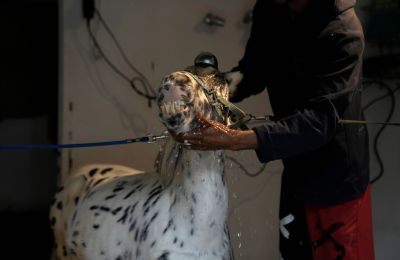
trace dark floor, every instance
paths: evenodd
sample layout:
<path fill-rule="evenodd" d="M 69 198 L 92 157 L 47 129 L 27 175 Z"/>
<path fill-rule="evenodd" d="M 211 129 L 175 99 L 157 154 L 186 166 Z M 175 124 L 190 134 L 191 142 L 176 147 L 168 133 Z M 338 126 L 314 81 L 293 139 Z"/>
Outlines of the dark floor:
<path fill-rule="evenodd" d="M 35 259 L 42 260 L 50 260 L 53 240 L 49 222 L 48 219 L 48 211 L 15 211 L 11 212 L 7 211 L 0 212 L 0 240 L 1 260 L 26 260 Z"/>

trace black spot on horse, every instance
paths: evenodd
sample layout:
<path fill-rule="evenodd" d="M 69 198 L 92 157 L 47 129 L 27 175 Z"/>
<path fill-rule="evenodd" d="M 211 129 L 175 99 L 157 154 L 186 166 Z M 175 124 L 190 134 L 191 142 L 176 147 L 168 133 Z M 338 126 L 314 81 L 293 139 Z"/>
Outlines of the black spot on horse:
<path fill-rule="evenodd" d="M 165 234 L 172 225 L 173 223 L 173 219 L 170 219 L 168 222 L 167 226 L 166 227 L 163 231 L 163 234 Z"/>
<path fill-rule="evenodd" d="M 132 232 L 134 229 L 136 225 L 136 220 L 130 225 L 129 230 L 129 232 Z"/>
<path fill-rule="evenodd" d="M 95 206 L 92 206 L 88 209 L 91 210 L 96 210 L 100 207 L 93 205 Z"/>
<path fill-rule="evenodd" d="M 72 221 L 72 222 L 76 222 L 75 221 L 77 215 L 77 211 L 75 210 L 73 214 Z"/>
<path fill-rule="evenodd" d="M 140 249 L 138 248 L 137 247 L 136 253 L 136 257 L 140 257 L 141 253 Z"/>
<path fill-rule="evenodd" d="M 93 188 L 94 187 L 102 182 L 108 178 L 103 178 L 98 180 L 93 184 Z"/>
<path fill-rule="evenodd" d="M 166 252 L 162 252 L 164 253 L 158 257 L 157 260 L 168 260 L 169 258 L 170 253 L 168 251 L 164 251 Z"/>
<path fill-rule="evenodd" d="M 143 216 L 147 216 L 145 215 L 149 212 L 150 208 L 148 207 L 144 209 L 144 210 Z"/>
<path fill-rule="evenodd" d="M 172 128 L 176 128 L 175 127 L 180 125 L 182 121 L 181 117 L 179 117 L 176 115 L 169 117 L 166 121 L 168 125 L 172 127 Z"/>
<path fill-rule="evenodd" d="M 149 223 L 145 223 L 144 227 L 141 233 L 140 240 L 141 241 L 145 241 L 147 239 L 148 231 L 150 225 L 153 220 L 157 217 L 158 213 L 156 213 L 156 215 L 155 213 Z"/>
<path fill-rule="evenodd" d="M 137 191 L 141 191 L 139 190 L 144 187 L 144 184 L 142 183 L 138 185 L 129 192 L 123 199 L 127 199 L 128 198 Z"/>
<path fill-rule="evenodd" d="M 89 176 L 92 177 L 97 173 L 98 169 L 99 168 L 95 168 L 89 171 Z"/>
<path fill-rule="evenodd" d="M 112 190 L 114 191 L 111 192 L 115 193 L 119 191 L 124 190 L 124 187 L 118 187 Z"/>
<path fill-rule="evenodd" d="M 113 195 L 110 195 L 104 198 L 106 199 L 103 200 L 108 200 L 112 198 L 116 197 L 116 194 L 111 194 Z"/>
<path fill-rule="evenodd" d="M 114 215 L 116 215 L 122 208 L 122 207 L 118 207 L 116 208 L 110 212 Z"/>
<path fill-rule="evenodd" d="M 167 91 L 169 91 L 170 87 L 170 85 L 168 84 L 164 85 L 163 88 Z"/>
<path fill-rule="evenodd" d="M 162 192 L 163 188 L 162 190 L 162 185 L 158 185 L 158 186 L 154 188 L 149 192 L 149 196 L 143 205 L 143 209 L 144 208 L 148 205 L 152 198 L 156 196 L 157 195 Z"/>
<path fill-rule="evenodd" d="M 69 253 L 74 256 L 77 256 L 77 254 L 75 250 L 73 249 L 68 250 L 71 251 Z"/>
<path fill-rule="evenodd" d="M 102 211 L 109 212 L 110 210 L 110 208 L 108 207 L 102 206 L 98 209 Z"/>
<path fill-rule="evenodd" d="M 63 208 L 63 203 L 64 202 L 60 201 L 58 202 L 56 207 L 58 208 L 56 209 L 62 210 Z"/>
<path fill-rule="evenodd" d="M 197 203 L 197 199 L 195 194 L 192 192 L 191 195 L 192 199 L 195 204 Z M 193 209 L 192 208 L 192 210 L 193 210 Z"/>
<path fill-rule="evenodd" d="M 110 168 L 106 168 L 101 171 L 100 174 L 103 175 L 104 175 L 109 172 L 113 170 L 113 169 L 111 166 Z"/>
<path fill-rule="evenodd" d="M 128 212 L 131 206 L 127 206 L 129 207 L 125 208 L 124 213 L 121 218 L 116 221 L 118 222 L 122 222 L 120 223 L 124 224 L 128 216 Z"/>
<path fill-rule="evenodd" d="M 136 229 L 134 239 L 136 241 L 138 241 L 139 233 L 139 229 Z"/>

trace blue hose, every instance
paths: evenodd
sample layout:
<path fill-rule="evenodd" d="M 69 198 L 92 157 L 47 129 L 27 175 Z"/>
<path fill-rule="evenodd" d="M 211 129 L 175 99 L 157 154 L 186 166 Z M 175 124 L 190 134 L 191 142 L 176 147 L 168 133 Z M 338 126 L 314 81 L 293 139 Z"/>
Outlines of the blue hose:
<path fill-rule="evenodd" d="M 86 143 L 64 144 L 0 144 L 0 150 L 33 150 L 54 149 L 78 148 L 89 147 L 95 147 L 104 146 L 119 145 L 142 142 L 150 143 L 155 141 L 167 137 L 164 135 L 159 136 L 147 136 L 130 139 L 121 140 L 113 141 L 98 142 Z"/>

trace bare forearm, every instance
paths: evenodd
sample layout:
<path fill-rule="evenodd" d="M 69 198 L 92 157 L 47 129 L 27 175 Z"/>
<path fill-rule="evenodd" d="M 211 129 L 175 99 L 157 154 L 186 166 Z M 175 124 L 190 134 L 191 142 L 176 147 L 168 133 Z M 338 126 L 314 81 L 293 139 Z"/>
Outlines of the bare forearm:
<path fill-rule="evenodd" d="M 233 135 L 233 140 L 232 144 L 228 149 L 237 151 L 238 150 L 242 150 L 257 149 L 258 145 L 258 141 L 255 132 L 252 130 L 247 130 L 243 131 L 235 131 Z"/>

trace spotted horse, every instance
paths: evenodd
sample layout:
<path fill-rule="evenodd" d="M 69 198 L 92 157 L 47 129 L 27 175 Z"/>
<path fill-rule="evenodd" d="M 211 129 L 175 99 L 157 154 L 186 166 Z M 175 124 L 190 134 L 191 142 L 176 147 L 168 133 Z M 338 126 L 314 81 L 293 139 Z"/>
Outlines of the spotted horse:
<path fill-rule="evenodd" d="M 60 187 L 50 211 L 50 220 L 54 234 L 55 242 L 54 258 L 58 260 L 72 259 L 78 260 L 231 260 L 231 251 L 227 224 L 228 190 L 224 177 L 224 151 L 196 151 L 170 137 L 165 143 L 159 157 L 158 170 L 153 173 L 145 173 L 120 165 L 87 165 L 74 172 Z M 200 126 L 195 116 L 200 115 L 206 118 L 228 123 L 226 114 L 218 99 L 228 97 L 228 89 L 226 81 L 217 69 L 216 60 L 211 54 L 203 53 L 196 58 L 196 65 L 189 67 L 183 71 L 177 71 L 163 77 L 158 93 L 158 103 L 160 110 L 160 119 L 167 129 L 176 133 L 183 133 Z"/>

